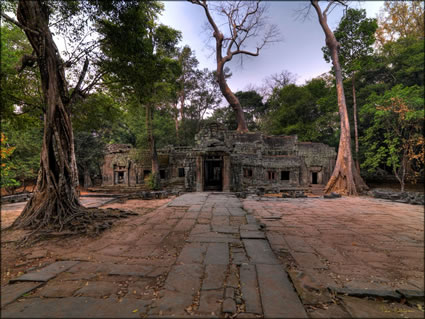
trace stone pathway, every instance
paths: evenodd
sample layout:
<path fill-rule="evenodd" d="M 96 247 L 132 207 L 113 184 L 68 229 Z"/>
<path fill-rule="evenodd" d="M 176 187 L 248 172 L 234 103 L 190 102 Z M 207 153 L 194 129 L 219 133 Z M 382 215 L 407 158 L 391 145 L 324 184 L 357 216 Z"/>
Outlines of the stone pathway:
<path fill-rule="evenodd" d="M 81 238 L 48 245 L 49 251 L 33 250 L 34 256 L 49 256 L 49 263 L 33 268 L 9 281 L 1 290 L 1 316 L 5 318 L 19 317 L 38 318 L 64 317 L 81 318 L 168 318 L 172 317 L 183 318 L 284 318 L 375 317 L 390 318 L 423 317 L 423 312 L 413 306 L 423 301 L 423 288 L 418 281 L 424 274 L 420 270 L 417 256 L 419 249 L 423 249 L 423 217 L 408 204 L 401 210 L 373 199 L 352 198 L 333 200 L 314 199 L 262 200 L 251 198 L 242 201 L 229 193 L 190 193 L 171 200 L 152 201 L 130 200 L 124 203 L 106 205 L 136 211 L 140 215 L 120 221 L 110 230 L 93 240 Z M 398 243 L 400 249 L 411 249 L 404 260 L 397 259 L 409 276 L 406 285 L 384 286 L 383 272 L 374 284 L 369 282 L 369 271 L 387 267 L 393 257 L 380 254 L 379 249 L 392 249 L 391 243 Z M 375 246 L 367 246 L 367 236 L 372 236 Z M 369 289 L 371 299 L 365 298 L 365 289 Z"/>
<path fill-rule="evenodd" d="M 197 316 L 222 316 L 226 313 L 233 314 L 237 312 L 253 315 L 263 315 L 268 318 L 306 317 L 306 314 L 282 266 L 274 255 L 266 239 L 253 218 L 241 208 L 241 202 L 233 195 L 217 193 L 198 193 L 182 195 L 168 206 L 177 207 L 191 206 L 185 216 L 185 221 L 193 221 L 194 225 L 190 232 L 187 242 L 167 277 L 164 288 L 161 292 L 162 298 L 155 302 L 149 311 L 149 315 L 181 316 L 189 314 Z"/>
<path fill-rule="evenodd" d="M 254 318 L 259 316 L 269 318 L 308 317 L 282 265 L 273 253 L 269 244 L 253 216 L 242 209 L 242 203 L 233 194 L 215 193 L 191 193 L 179 197 L 168 204 L 149 213 L 132 219 L 121 226 L 121 231 L 110 233 L 106 232 L 102 240 L 94 240 L 84 252 L 76 250 L 59 257 L 65 261 L 57 261 L 43 268 L 34 270 L 12 280 L 2 290 L 2 317 L 167 317 L 223 317 L 235 315 L 239 318 Z"/>

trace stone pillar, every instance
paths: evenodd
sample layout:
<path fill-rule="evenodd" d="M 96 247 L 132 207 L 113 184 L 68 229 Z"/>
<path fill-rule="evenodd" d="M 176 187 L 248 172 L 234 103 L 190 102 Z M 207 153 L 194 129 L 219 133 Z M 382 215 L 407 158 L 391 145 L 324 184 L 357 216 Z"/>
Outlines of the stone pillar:
<path fill-rule="evenodd" d="M 198 192 L 202 192 L 204 189 L 204 160 L 201 154 L 196 157 L 196 191 Z"/>
<path fill-rule="evenodd" d="M 222 177 L 223 183 L 223 192 L 230 192 L 230 182 L 231 178 L 230 173 L 231 175 L 230 168 L 230 156 L 228 155 L 224 155 L 223 158 L 223 179 Z"/>

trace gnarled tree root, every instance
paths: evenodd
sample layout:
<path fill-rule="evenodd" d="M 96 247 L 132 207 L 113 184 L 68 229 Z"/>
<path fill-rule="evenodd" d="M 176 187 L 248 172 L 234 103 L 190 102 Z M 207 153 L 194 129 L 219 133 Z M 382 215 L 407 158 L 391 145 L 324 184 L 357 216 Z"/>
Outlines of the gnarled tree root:
<path fill-rule="evenodd" d="M 108 208 L 107 209 L 87 208 L 80 206 L 77 212 L 71 215 L 61 217 L 56 214 L 56 218 L 48 220 L 38 218 L 34 215 L 30 218 L 26 218 L 21 220 L 17 219 L 13 225 L 14 229 L 25 229 L 32 231 L 17 243 L 18 246 L 27 246 L 32 245 L 44 239 L 59 237 L 77 236 L 79 235 L 96 236 L 105 230 L 111 228 L 115 220 L 139 214 L 134 212 Z"/>

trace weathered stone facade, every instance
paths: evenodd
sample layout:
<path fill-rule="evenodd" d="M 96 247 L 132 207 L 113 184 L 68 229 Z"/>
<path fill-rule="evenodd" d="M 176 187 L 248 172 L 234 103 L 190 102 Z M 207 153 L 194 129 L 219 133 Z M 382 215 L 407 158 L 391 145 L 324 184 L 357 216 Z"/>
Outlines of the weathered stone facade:
<path fill-rule="evenodd" d="M 267 136 L 258 132 L 240 133 L 226 130 L 218 124 L 214 123 L 207 126 L 196 135 L 194 147 L 170 147 L 159 150 L 160 174 L 164 186 L 185 191 L 205 191 L 209 190 L 224 191 L 254 191 L 260 188 L 278 191 L 297 188 L 305 188 L 312 184 L 326 184 L 332 172 L 335 163 L 336 153 L 334 149 L 322 143 L 298 142 L 297 136 Z M 151 172 L 151 160 L 148 152 L 137 154 L 129 145 L 115 144 L 109 146 L 102 171 L 103 179 L 103 185 L 118 185 L 135 186 L 143 183 L 145 177 Z"/>

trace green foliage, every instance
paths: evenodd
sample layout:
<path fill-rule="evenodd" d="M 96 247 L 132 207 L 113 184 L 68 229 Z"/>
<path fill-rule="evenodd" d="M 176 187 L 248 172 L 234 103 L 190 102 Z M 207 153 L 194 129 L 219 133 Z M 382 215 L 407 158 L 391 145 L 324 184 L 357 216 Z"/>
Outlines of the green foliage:
<path fill-rule="evenodd" d="M 180 38 L 180 32 L 163 25 L 157 25 L 155 20 L 160 12 L 162 5 L 156 1 L 140 1 L 134 6 L 122 12 L 116 21 L 104 20 L 99 23 L 99 32 L 104 37 L 101 41 L 104 57 L 99 64 L 104 71 L 108 72 L 111 77 L 121 83 L 121 87 L 124 91 L 128 90 L 138 97 L 140 103 L 159 102 L 163 96 L 169 94 L 166 86 L 164 86 L 164 81 L 177 78 L 174 76 L 179 70 L 178 62 L 171 58 L 176 52 L 175 46 Z"/>
<path fill-rule="evenodd" d="M 8 141 L 9 145 L 13 146 L 14 151 L 8 160 L 10 164 L 9 177 L 20 183 L 14 185 L 14 186 L 23 185 L 28 181 L 35 182 L 38 173 L 40 162 L 40 155 L 42 140 L 42 124 L 40 120 L 32 117 L 27 114 L 24 114 L 19 117 L 19 121 L 11 121 L 6 119 L 1 122 L 2 130 L 4 130 L 9 138 Z"/>
<path fill-rule="evenodd" d="M 369 103 L 362 109 L 361 118 L 372 118 L 371 125 L 366 129 L 361 141 L 366 149 L 365 154 L 365 160 L 361 166 L 366 169 L 371 173 L 376 171 L 378 167 L 386 166 L 391 169 L 403 185 L 405 177 L 413 179 L 423 173 L 424 163 L 424 141 L 423 137 L 424 129 L 424 88 L 418 86 L 406 87 L 402 85 L 396 85 L 390 90 L 381 95 L 372 94 L 369 98 Z"/>
<path fill-rule="evenodd" d="M 381 46 L 389 42 L 393 42 L 400 38 L 413 37 L 417 39 L 424 38 L 424 2 L 421 0 L 409 0 L 389 1 L 385 1 L 379 17 L 379 27 L 377 31 L 377 36 L 378 42 Z"/>
<path fill-rule="evenodd" d="M 372 46 L 375 41 L 375 32 L 378 26 L 375 19 L 366 18 L 366 10 L 358 10 L 349 8 L 346 11 L 337 28 L 334 32 L 335 37 L 340 44 L 339 53 L 339 61 L 344 74 L 349 76 L 353 72 L 358 70 L 363 66 L 365 66 L 365 58 L 373 52 Z M 322 48 L 325 60 L 329 63 L 331 59 L 329 48 L 326 46 Z"/>
<path fill-rule="evenodd" d="M 221 108 L 216 108 L 211 116 L 207 119 L 207 123 L 214 122 L 216 122 L 222 124 L 228 130 L 235 130 L 237 129 L 237 125 L 235 113 L 230 107 L 219 107 Z"/>
<path fill-rule="evenodd" d="M 4 120 L 6 118 L 13 121 L 19 121 L 17 114 L 26 113 L 33 113 L 40 116 L 43 105 L 42 98 L 38 90 L 39 82 L 39 74 L 36 68 L 27 68 L 20 72 L 21 60 L 22 56 L 26 54 L 31 54 L 31 47 L 27 40 L 23 31 L 14 25 L 6 24 L 1 25 L 1 56 L 0 63 L 1 87 L 0 96 L 2 101 L 0 111 Z"/>
<path fill-rule="evenodd" d="M 243 110 L 245 115 L 245 119 L 247 123 L 249 130 L 257 130 L 259 127 L 259 119 L 265 114 L 266 108 L 265 104 L 263 102 L 263 97 L 253 90 L 243 92 L 241 91 L 235 93 L 236 97 L 238 98 Z"/>
<path fill-rule="evenodd" d="M 10 156 L 11 157 L 15 149 L 14 147 L 9 146 L 8 141 L 6 136 L 2 131 L 0 139 L 0 147 L 1 145 L 0 152 L 1 166 L 0 187 L 20 186 L 19 184 L 11 175 L 10 170 L 14 167 L 10 160 Z"/>
<path fill-rule="evenodd" d="M 129 118 L 130 127 L 137 127 L 143 130 L 133 131 L 136 138 L 136 144 L 144 149 L 151 137 L 156 135 L 158 126 L 163 136 L 175 136 L 175 130 L 173 135 L 165 127 L 171 128 L 164 119 L 170 119 L 169 105 L 175 99 L 176 83 L 181 71 L 178 60 L 173 58 L 178 54 L 176 46 L 181 37 L 180 32 L 166 26 L 156 24 L 156 18 L 163 6 L 158 1 L 140 1 L 135 5 L 123 11 L 116 20 L 102 20 L 99 25 L 99 31 L 102 36 L 101 47 L 104 56 L 99 65 L 108 75 L 110 81 L 114 83 L 114 90 L 118 89 L 125 98 L 131 118 Z M 157 114 L 164 115 L 160 117 L 161 123 L 157 125 Z M 142 120 L 142 115 L 151 114 Z M 140 123 L 135 123 L 136 118 Z M 149 145 L 153 151 L 153 145 Z"/>
<path fill-rule="evenodd" d="M 297 135 L 301 141 L 323 142 L 336 147 L 338 129 L 337 104 L 335 90 L 332 90 L 323 79 L 316 78 L 301 86 L 290 84 L 274 92 L 267 103 L 271 110 L 266 116 L 262 126 L 264 131 L 269 134 L 284 135 Z"/>
<path fill-rule="evenodd" d="M 74 133 L 74 142 L 76 158 L 80 179 L 84 179 L 84 173 L 87 173 L 91 177 L 100 175 L 100 167 L 103 161 L 105 145 L 105 141 L 100 136 L 90 132 L 84 131 L 78 131 Z"/>
<path fill-rule="evenodd" d="M 154 173 L 146 176 L 144 180 L 144 183 L 149 190 L 158 190 L 160 189 L 160 185 L 159 181 L 160 181 L 158 174 L 159 173 Z"/>
<path fill-rule="evenodd" d="M 239 91 L 234 94 L 238 99 L 244 112 L 246 122 L 249 130 L 258 130 L 260 125 L 260 119 L 264 116 L 266 109 L 266 105 L 262 102 L 263 98 L 260 94 L 253 90 L 248 91 Z M 208 118 L 208 122 L 213 121 L 223 124 L 228 130 L 237 130 L 237 124 L 235 112 L 229 106 L 222 108 L 216 108 L 213 114 Z"/>

